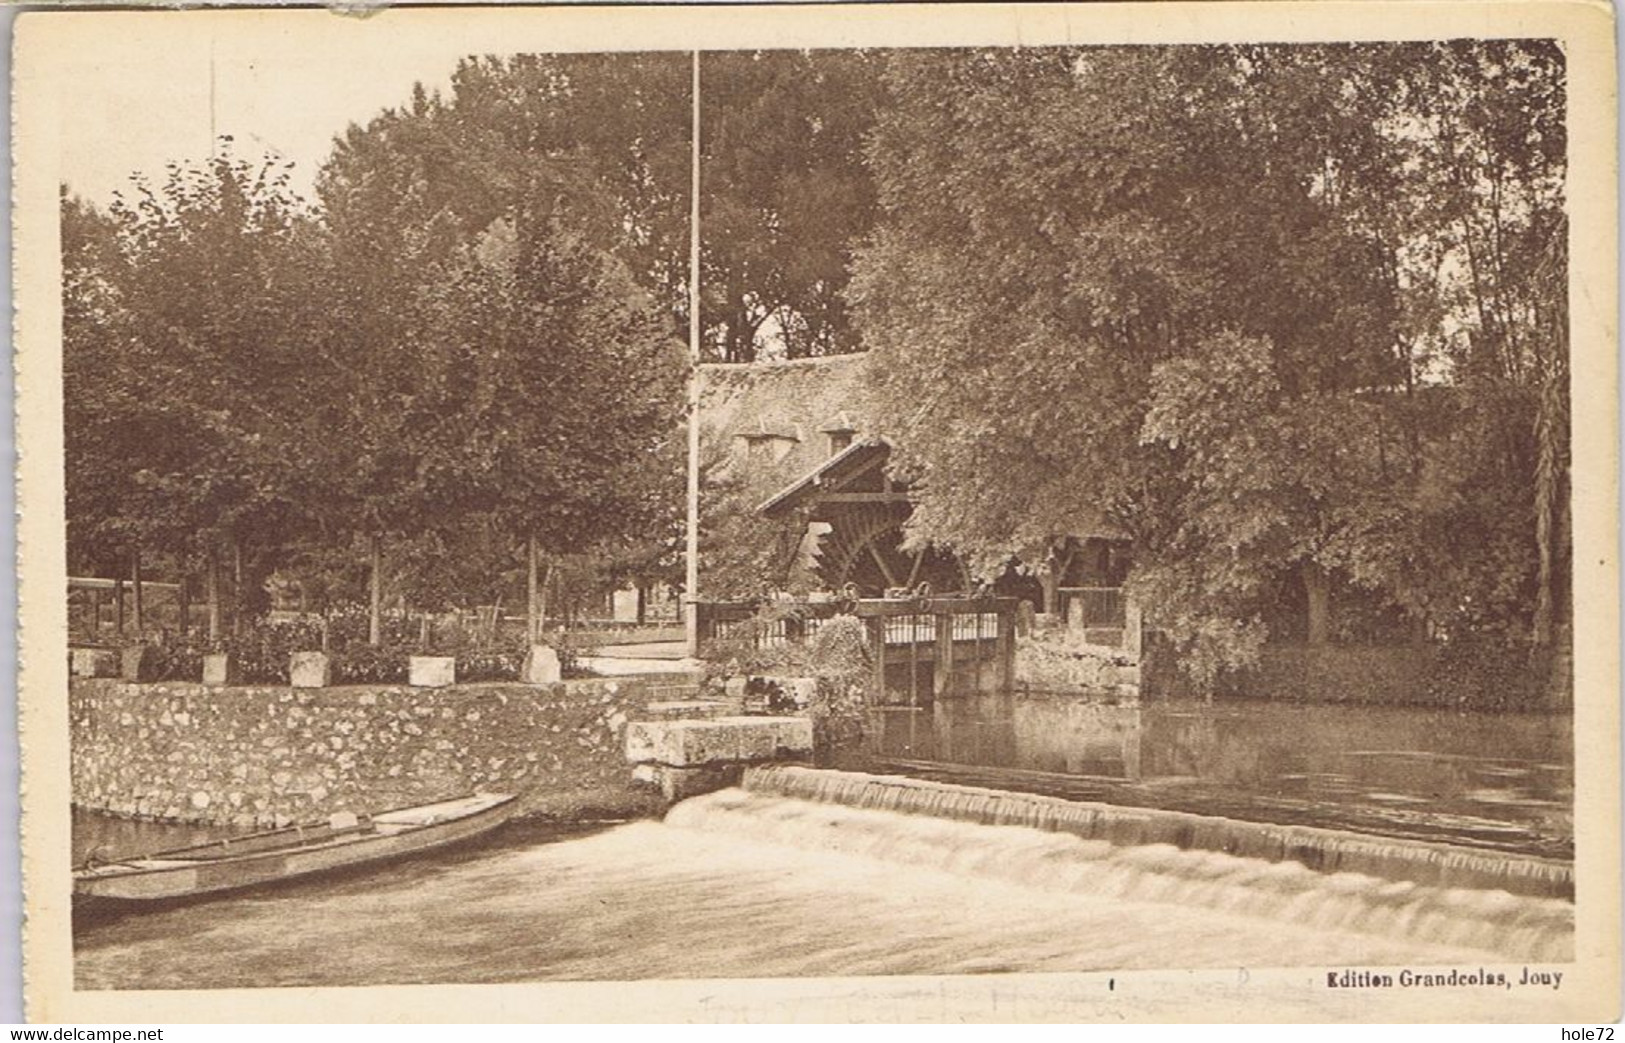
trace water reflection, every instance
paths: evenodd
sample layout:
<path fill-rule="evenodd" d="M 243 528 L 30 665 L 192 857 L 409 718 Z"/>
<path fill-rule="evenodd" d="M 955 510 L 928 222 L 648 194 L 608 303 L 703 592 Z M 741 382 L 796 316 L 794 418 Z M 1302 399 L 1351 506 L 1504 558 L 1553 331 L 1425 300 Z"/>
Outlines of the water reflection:
<path fill-rule="evenodd" d="M 1468 713 L 1399 707 L 1292 706 L 1275 703 L 1105 705 L 1063 696 L 1023 693 L 942 699 L 922 707 L 878 710 L 872 713 L 869 767 L 1005 788 L 1259 820 L 1309 824 L 1452 842 L 1562 858 L 1572 858 L 1572 733 L 1568 715 Z"/>
<path fill-rule="evenodd" d="M 245 831 L 228 827 L 199 824 L 162 823 L 120 818 L 107 814 L 73 807 L 71 819 L 72 864 L 79 865 L 92 859 L 104 861 L 133 857 L 157 851 L 206 843 L 240 834 Z"/>

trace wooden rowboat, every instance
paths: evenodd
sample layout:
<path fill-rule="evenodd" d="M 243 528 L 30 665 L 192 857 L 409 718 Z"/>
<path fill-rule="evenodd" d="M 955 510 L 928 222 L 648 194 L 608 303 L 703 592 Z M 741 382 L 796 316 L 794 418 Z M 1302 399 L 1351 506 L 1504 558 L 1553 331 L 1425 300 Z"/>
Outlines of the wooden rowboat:
<path fill-rule="evenodd" d="M 175 899 L 261 885 L 417 853 L 474 837 L 501 825 L 517 811 L 516 797 L 502 794 L 477 794 L 410 808 L 397 809 L 366 816 L 340 812 L 321 824 L 296 826 L 115 861 L 89 863 L 74 870 L 74 895 L 131 900 Z"/>

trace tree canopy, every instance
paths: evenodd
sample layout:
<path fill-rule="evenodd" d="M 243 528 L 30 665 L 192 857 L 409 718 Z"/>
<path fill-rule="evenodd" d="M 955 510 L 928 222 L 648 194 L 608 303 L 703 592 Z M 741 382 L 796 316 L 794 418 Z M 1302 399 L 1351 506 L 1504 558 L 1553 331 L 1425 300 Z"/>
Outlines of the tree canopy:
<path fill-rule="evenodd" d="M 1561 51 L 1541 41 L 714 53 L 702 56 L 701 323 L 706 356 L 725 362 L 870 349 L 868 410 L 917 496 L 909 535 L 957 550 L 988 578 L 1083 534 L 1133 540 L 1131 586 L 1199 679 L 1253 660 L 1266 637 L 1489 636 L 1542 650 L 1565 638 L 1570 560 L 1564 69 Z M 142 184 L 105 212 L 65 196 L 62 211 L 70 553 L 91 569 L 140 551 L 319 572 L 369 546 L 375 609 L 383 582 L 381 541 L 407 554 L 463 543 L 480 562 L 463 578 L 430 577 L 403 561 L 391 579 L 424 603 L 486 596 L 521 542 L 553 559 L 593 550 L 613 574 L 668 574 L 680 495 L 680 330 L 688 309 L 690 55 L 524 55 L 463 61 L 444 97 L 424 92 L 339 136 L 310 201 L 294 196 L 280 167 L 220 156 Z M 754 590 L 792 539 L 712 505 L 705 552 L 718 561 L 718 540 L 753 544 L 729 589 Z M 754 502 L 706 462 L 717 499 L 738 514 Z"/>
<path fill-rule="evenodd" d="M 1562 549 L 1563 419 L 1561 262 L 1563 153 L 1561 54 L 1538 42 L 1300 47 L 1073 48 L 905 53 L 890 57 L 885 80 L 894 103 L 880 116 L 866 152 L 882 205 L 875 233 L 859 255 L 851 288 L 860 332 L 876 354 L 873 413 L 898 449 L 898 464 L 921 488 L 911 532 L 974 556 L 990 574 L 1015 554 L 1032 560 L 1065 535 L 1111 532 L 1132 537 L 1149 621 L 1174 638 L 1199 673 L 1251 660 L 1281 600 L 1307 599 L 1311 641 L 1329 636 L 1333 592 L 1368 600 L 1420 625 L 1535 635 L 1529 605 L 1558 603 L 1549 587 Z"/>
<path fill-rule="evenodd" d="M 206 553 L 220 541 L 258 539 L 295 525 L 313 434 L 297 407 L 325 377 L 306 354 L 320 321 L 321 245 L 319 228 L 287 189 L 284 171 L 235 159 L 228 152 L 206 166 L 173 165 L 161 186 L 140 183 L 105 214 L 64 197 L 64 367 L 71 544 L 78 549 L 157 549 L 182 554 Z"/>
<path fill-rule="evenodd" d="M 527 198 L 568 209 L 573 228 L 622 263 L 633 279 L 683 325 L 687 324 L 691 68 L 689 55 L 528 55 L 471 59 L 460 64 L 446 98 L 424 94 L 343 135 L 318 187 L 335 232 L 352 240 L 344 262 L 364 266 L 392 254 L 427 259 L 440 257 Z M 747 362 L 766 351 L 796 358 L 855 349 L 844 293 L 852 253 L 874 221 L 874 189 L 863 160 L 862 141 L 884 104 L 881 55 L 853 52 L 726 52 L 702 57 L 702 329 L 708 359 Z"/>
<path fill-rule="evenodd" d="M 482 577 L 433 576 L 402 563 L 385 575 L 384 541 L 420 550 L 455 540 L 486 547 L 493 533 L 535 541 L 549 554 L 580 554 L 666 522 L 676 503 L 647 463 L 675 438 L 684 359 L 667 315 L 549 192 L 512 195 L 480 225 L 448 226 L 440 211 L 405 205 L 364 220 L 339 204 L 339 215 L 290 197 L 280 170 L 254 168 L 225 154 L 206 167 L 175 166 L 166 182 L 103 214 L 71 197 L 63 202 L 70 545 L 90 558 L 147 548 L 206 558 L 212 565 L 227 551 L 255 577 L 279 566 L 326 592 L 337 578 L 332 552 L 360 539 L 369 548 L 375 642 L 386 580 L 426 609 L 490 587 L 488 554 Z M 381 167 L 365 170 L 350 156 L 348 172 L 369 184 L 413 166 L 372 155 Z M 446 186 L 402 173 L 428 197 Z"/>

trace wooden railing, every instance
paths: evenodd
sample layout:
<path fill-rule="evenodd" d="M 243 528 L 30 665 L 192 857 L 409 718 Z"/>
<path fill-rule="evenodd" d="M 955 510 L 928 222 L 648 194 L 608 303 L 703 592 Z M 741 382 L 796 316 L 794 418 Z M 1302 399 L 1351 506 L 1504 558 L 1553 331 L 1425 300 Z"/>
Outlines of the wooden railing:
<path fill-rule="evenodd" d="M 140 641 L 143 631 L 178 631 L 186 623 L 196 623 L 203 606 L 189 605 L 177 583 L 146 580 L 140 586 L 140 614 L 136 612 L 137 598 L 135 583 L 122 578 L 92 578 L 70 577 L 67 582 L 67 604 L 70 642 L 77 645 L 115 647 L 129 640 Z"/>

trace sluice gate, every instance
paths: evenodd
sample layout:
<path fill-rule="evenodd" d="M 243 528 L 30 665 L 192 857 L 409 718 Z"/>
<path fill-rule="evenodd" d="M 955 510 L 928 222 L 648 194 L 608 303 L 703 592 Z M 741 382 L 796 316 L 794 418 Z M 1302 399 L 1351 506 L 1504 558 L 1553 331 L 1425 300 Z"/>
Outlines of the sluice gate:
<path fill-rule="evenodd" d="M 870 668 L 869 695 L 871 705 L 916 705 L 940 697 L 1011 690 L 1014 682 L 1016 598 L 990 596 L 934 596 L 755 602 L 696 602 L 701 652 L 715 641 L 743 641 L 760 650 L 808 641 L 826 621 L 838 615 L 856 616 L 867 632 Z"/>

